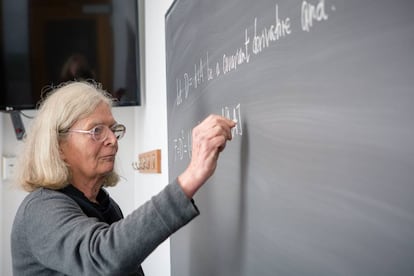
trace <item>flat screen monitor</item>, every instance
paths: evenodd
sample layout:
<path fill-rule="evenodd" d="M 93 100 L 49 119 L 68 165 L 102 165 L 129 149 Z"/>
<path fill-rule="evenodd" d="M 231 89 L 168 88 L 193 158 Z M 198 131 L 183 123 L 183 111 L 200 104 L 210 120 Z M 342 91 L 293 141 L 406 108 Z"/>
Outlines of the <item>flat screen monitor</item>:
<path fill-rule="evenodd" d="M 1 34 L 0 49 L 1 53 L 0 62 L 1 67 L 0 102 L 0 110 L 11 110 L 34 109 L 46 92 L 66 81 L 77 80 L 96 81 L 117 100 L 116 104 L 122 106 L 141 105 L 140 93 L 141 87 L 141 65 L 139 41 L 139 9 L 138 0 L 113 1 L 109 0 L 78 0 L 74 1 L 60 0 L 0 0 L 1 5 L 0 20 Z"/>

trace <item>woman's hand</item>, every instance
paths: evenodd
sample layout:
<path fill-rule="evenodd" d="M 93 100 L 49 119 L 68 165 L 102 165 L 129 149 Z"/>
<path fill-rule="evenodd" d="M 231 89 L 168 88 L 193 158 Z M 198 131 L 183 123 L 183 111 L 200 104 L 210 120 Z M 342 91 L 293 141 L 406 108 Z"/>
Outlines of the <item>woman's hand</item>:
<path fill-rule="evenodd" d="M 192 134 L 192 155 L 190 163 L 186 170 L 178 177 L 178 183 L 190 199 L 214 172 L 216 168 L 219 153 L 224 150 L 227 141 L 232 139 L 231 130 L 236 124 L 235 122 L 224 117 L 216 115 L 211 115 L 193 129 Z"/>

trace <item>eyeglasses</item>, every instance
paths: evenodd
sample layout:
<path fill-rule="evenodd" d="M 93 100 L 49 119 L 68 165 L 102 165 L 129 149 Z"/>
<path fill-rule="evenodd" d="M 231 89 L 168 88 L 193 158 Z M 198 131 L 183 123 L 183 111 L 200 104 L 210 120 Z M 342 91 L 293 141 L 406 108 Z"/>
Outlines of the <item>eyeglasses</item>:
<path fill-rule="evenodd" d="M 124 125 L 120 124 L 116 124 L 111 127 L 104 125 L 101 124 L 96 126 L 89 130 L 84 130 L 70 129 L 66 132 L 72 132 L 90 134 L 95 141 L 100 142 L 104 141 L 109 135 L 111 131 L 115 136 L 117 140 L 120 140 L 124 135 L 126 131 L 126 127 Z"/>

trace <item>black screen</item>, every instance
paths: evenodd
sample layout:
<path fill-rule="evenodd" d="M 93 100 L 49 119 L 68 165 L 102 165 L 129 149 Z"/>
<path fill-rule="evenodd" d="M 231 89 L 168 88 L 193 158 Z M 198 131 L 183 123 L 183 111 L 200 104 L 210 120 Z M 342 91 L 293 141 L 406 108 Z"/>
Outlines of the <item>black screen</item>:
<path fill-rule="evenodd" d="M 117 99 L 118 105 L 140 105 L 140 62 L 138 36 L 138 12 L 137 1 L 120 1 L 112 3 L 110 0 L 94 1 L 53 1 L 2 0 L 1 5 L 0 60 L 1 78 L 0 88 L 2 92 L 0 98 L 0 110 L 16 110 L 36 108 L 43 92 L 47 91 L 63 82 L 71 80 L 93 80 L 98 82 Z"/>

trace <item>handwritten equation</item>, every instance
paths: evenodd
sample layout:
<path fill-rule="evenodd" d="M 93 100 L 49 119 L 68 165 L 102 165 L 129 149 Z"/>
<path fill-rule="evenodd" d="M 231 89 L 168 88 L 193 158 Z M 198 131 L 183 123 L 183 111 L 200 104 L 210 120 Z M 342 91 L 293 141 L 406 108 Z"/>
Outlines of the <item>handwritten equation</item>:
<path fill-rule="evenodd" d="M 181 129 L 177 137 L 173 139 L 174 158 L 174 162 L 181 161 L 186 161 L 191 159 L 192 149 L 192 128 L 190 129 Z M 243 124 L 241 111 L 241 107 L 240 103 L 233 107 L 227 106 L 221 107 L 221 115 L 236 122 L 236 126 L 232 130 L 232 137 L 241 136 L 243 135 Z"/>
<path fill-rule="evenodd" d="M 175 102 L 178 107 L 187 101 L 192 91 L 196 90 L 199 86 L 220 76 L 225 75 L 237 70 L 239 67 L 251 62 L 253 56 L 259 55 L 278 41 L 287 37 L 293 33 L 292 22 L 289 16 L 283 16 L 277 3 L 274 10 L 274 20 L 272 24 L 259 28 L 259 22 L 260 18 L 255 17 L 251 26 L 244 29 L 244 39 L 240 47 L 237 47 L 233 52 L 222 54 L 220 60 L 212 61 L 208 52 L 195 63 L 191 73 L 187 72 L 180 77 L 176 78 L 176 98 Z M 300 21 L 301 31 L 310 32 L 315 26 L 317 22 L 327 21 L 329 18 L 327 5 L 325 0 L 319 0 L 313 4 L 308 1 L 303 0 L 300 9 Z M 335 6 L 331 6 L 330 11 L 336 11 Z"/>

